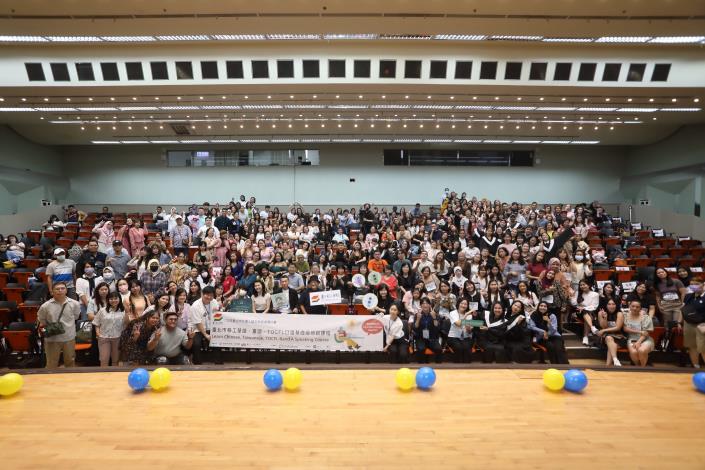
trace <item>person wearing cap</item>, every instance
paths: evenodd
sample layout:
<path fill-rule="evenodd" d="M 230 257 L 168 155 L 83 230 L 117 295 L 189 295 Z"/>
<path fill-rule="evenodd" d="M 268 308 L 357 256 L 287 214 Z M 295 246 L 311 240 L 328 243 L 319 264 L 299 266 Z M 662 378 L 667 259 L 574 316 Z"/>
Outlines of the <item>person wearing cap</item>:
<path fill-rule="evenodd" d="M 172 246 L 175 256 L 182 252 L 188 257 L 190 247 L 192 243 L 192 230 L 185 224 L 182 216 L 177 214 L 175 217 L 176 224 L 169 233 L 170 238 L 172 242 Z"/>
<path fill-rule="evenodd" d="M 75 286 L 76 270 L 77 266 L 74 261 L 66 258 L 66 251 L 62 248 L 56 248 L 54 251 L 55 260 L 49 263 L 46 269 L 47 283 L 48 290 L 52 293 L 54 284 L 60 282 L 65 283 L 66 295 L 72 299 L 77 299 L 76 294 Z"/>
<path fill-rule="evenodd" d="M 128 264 L 131 259 L 130 255 L 124 249 L 121 240 L 114 240 L 112 243 L 112 248 L 108 251 L 106 265 L 112 268 L 116 279 L 123 278 L 127 273 L 129 271 Z"/>
<path fill-rule="evenodd" d="M 165 272 L 160 269 L 160 265 L 158 259 L 151 259 L 147 264 L 147 270 L 141 275 L 140 280 L 142 284 L 142 290 L 145 295 L 151 294 L 156 296 L 157 292 L 166 290 L 167 276 Z"/>
<path fill-rule="evenodd" d="M 319 281 L 315 276 L 308 279 L 308 287 L 305 291 L 301 293 L 299 301 L 299 306 L 301 313 L 306 314 L 323 315 L 327 314 L 327 305 L 321 305 L 311 306 L 311 293 L 319 292 Z"/>

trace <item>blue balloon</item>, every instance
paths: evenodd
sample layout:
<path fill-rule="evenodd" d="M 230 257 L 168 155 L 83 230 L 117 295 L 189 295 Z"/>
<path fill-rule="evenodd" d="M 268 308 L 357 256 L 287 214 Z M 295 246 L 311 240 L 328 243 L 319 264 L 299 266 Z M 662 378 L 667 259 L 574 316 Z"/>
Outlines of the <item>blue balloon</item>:
<path fill-rule="evenodd" d="M 694 385 L 697 390 L 703 393 L 705 393 L 705 372 L 698 372 L 693 375 L 692 380 Z"/>
<path fill-rule="evenodd" d="M 149 373 L 146 369 L 142 368 L 138 368 L 131 371 L 128 377 L 128 383 L 131 388 L 136 391 L 140 391 L 145 389 L 149 382 Z"/>
<path fill-rule="evenodd" d="M 564 388 L 571 392 L 577 393 L 582 391 L 588 384 L 588 380 L 586 375 L 583 371 L 576 369 L 572 369 L 564 372 L 565 382 Z"/>
<path fill-rule="evenodd" d="M 282 386 L 283 380 L 282 374 L 276 369 L 270 369 L 265 372 L 263 377 L 263 381 L 268 390 L 273 391 L 279 390 Z"/>
<path fill-rule="evenodd" d="M 422 367 L 417 371 L 416 376 L 416 381 L 417 387 L 421 389 L 426 390 L 430 389 L 435 383 L 436 379 L 436 374 L 432 367 Z"/>

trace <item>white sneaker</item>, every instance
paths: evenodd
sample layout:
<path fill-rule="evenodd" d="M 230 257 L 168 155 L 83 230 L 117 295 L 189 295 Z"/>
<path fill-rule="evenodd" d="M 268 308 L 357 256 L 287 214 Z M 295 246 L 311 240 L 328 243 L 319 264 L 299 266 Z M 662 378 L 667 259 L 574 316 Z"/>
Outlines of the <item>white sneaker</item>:
<path fill-rule="evenodd" d="M 620 361 L 616 358 L 613 358 L 613 360 L 614 366 L 619 367 L 623 366 L 622 365 Z"/>
<path fill-rule="evenodd" d="M 582 342 L 583 345 L 588 346 L 589 346 L 589 341 L 587 336 L 584 336 Z"/>
<path fill-rule="evenodd" d="M 599 330 L 593 325 L 591 328 L 591 330 L 593 334 L 597 334 L 597 333 Z"/>

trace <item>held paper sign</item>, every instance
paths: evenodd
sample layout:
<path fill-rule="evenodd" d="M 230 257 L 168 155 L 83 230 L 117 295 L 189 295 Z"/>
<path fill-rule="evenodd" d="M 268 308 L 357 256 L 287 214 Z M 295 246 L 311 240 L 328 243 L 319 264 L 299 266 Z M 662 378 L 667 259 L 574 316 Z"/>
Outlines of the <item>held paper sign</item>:
<path fill-rule="evenodd" d="M 330 291 L 310 292 L 310 305 L 314 306 L 332 304 L 338 304 L 342 303 L 341 290 L 334 290 Z"/>
<path fill-rule="evenodd" d="M 214 316 L 214 320 L 211 326 L 211 346 L 218 347 L 252 348 L 298 350 L 335 351 L 381 351 L 383 346 L 383 324 L 376 316 L 368 315 L 291 315 L 218 312 Z"/>
<path fill-rule="evenodd" d="M 272 309 L 276 311 L 284 310 L 288 310 L 290 308 L 289 301 L 289 296 L 288 292 L 284 292 L 280 293 L 271 295 Z"/>

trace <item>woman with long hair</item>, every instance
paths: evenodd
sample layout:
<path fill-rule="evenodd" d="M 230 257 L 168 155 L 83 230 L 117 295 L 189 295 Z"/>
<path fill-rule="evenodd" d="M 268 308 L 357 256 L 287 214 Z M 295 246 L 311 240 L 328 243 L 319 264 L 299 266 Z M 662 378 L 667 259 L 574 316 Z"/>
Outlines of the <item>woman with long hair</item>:
<path fill-rule="evenodd" d="M 120 358 L 119 353 L 120 338 L 124 329 L 126 316 L 124 306 L 121 300 L 120 294 L 116 292 L 109 292 L 106 297 L 105 305 L 101 305 L 92 322 L 95 327 L 98 345 L 100 362 L 100 367 L 109 367 L 111 360 L 113 366 L 117 366 Z"/>
<path fill-rule="evenodd" d="M 121 334 L 119 347 L 122 360 L 132 365 L 146 364 L 151 356 L 148 347 L 150 339 L 155 332 L 160 326 L 160 320 L 158 311 L 152 311 L 144 314 L 140 317 L 129 322 Z"/>

